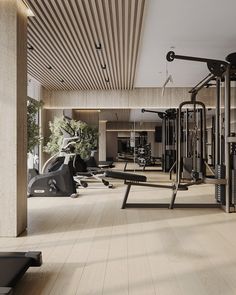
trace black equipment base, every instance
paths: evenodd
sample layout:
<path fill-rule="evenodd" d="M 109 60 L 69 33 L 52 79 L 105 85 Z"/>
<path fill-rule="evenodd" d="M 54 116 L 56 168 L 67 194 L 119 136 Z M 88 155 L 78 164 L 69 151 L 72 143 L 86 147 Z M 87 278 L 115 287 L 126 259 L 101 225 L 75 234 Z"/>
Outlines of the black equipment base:
<path fill-rule="evenodd" d="M 122 209 L 129 208 L 163 208 L 170 209 L 170 204 L 168 203 L 126 203 L 124 208 L 123 206 Z M 174 208 L 190 208 L 194 209 L 199 208 L 221 208 L 221 205 L 217 203 L 213 204 L 215 203 L 176 203 L 174 206 Z"/>

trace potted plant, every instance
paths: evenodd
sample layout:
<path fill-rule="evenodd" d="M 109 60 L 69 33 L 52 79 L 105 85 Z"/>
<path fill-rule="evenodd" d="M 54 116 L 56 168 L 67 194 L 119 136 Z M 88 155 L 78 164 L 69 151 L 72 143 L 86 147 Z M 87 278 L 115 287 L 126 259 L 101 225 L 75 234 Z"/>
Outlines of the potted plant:
<path fill-rule="evenodd" d="M 82 159 L 89 159 L 92 150 L 96 149 L 97 145 L 98 132 L 97 128 L 90 126 L 87 123 L 71 119 L 68 123 L 68 120 L 63 117 L 55 117 L 54 120 L 49 122 L 49 128 L 51 133 L 44 148 L 45 152 L 51 155 L 53 155 L 59 152 L 64 137 L 63 130 L 67 131 L 70 133 L 73 128 L 74 132 L 79 136 L 79 138 L 74 145 L 75 153 L 78 153 Z"/>
<path fill-rule="evenodd" d="M 35 146 L 39 144 L 42 138 L 41 139 L 40 132 L 40 128 L 37 121 L 37 115 L 39 111 L 43 104 L 43 103 L 44 102 L 29 98 L 27 100 L 27 152 L 29 153 L 33 153 Z"/>

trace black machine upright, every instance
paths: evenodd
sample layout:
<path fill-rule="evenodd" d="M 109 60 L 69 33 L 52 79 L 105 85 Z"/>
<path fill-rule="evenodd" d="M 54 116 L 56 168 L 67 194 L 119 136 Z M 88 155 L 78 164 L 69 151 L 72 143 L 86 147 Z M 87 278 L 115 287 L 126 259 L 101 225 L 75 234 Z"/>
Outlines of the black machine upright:
<path fill-rule="evenodd" d="M 156 138 L 157 141 L 162 143 L 162 170 L 165 172 L 169 172 L 176 160 L 176 124 L 177 114 L 176 109 L 168 109 L 163 112 L 161 111 L 142 109 L 142 112 L 156 113 L 161 120 L 162 120 L 162 124 L 161 127 L 157 126 L 156 129 L 155 133 L 157 134 Z"/>

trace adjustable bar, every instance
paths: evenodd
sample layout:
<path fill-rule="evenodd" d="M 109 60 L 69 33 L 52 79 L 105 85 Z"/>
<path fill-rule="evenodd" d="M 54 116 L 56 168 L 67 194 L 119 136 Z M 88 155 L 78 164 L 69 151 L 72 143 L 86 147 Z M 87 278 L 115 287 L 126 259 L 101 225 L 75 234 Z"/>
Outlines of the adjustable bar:
<path fill-rule="evenodd" d="M 178 55 L 174 54 L 176 53 L 172 51 L 169 51 L 166 56 L 167 61 L 171 62 L 175 60 L 173 59 L 178 59 L 192 61 L 207 63 L 214 63 L 221 64 L 226 66 L 229 64 L 225 61 L 213 59 L 204 58 L 188 56 Z"/>
<path fill-rule="evenodd" d="M 142 113 L 146 112 L 160 114 L 164 114 L 164 112 L 155 111 L 151 110 L 142 109 L 141 111 Z"/>
<path fill-rule="evenodd" d="M 201 62 L 206 63 L 208 68 L 211 73 L 218 77 L 221 77 L 225 72 L 229 64 L 225 61 L 224 61 L 213 59 L 204 58 L 187 56 L 180 55 L 176 55 L 173 51 L 169 51 L 166 56 L 167 61 L 171 62 L 175 59 L 185 60 L 190 61 Z"/>

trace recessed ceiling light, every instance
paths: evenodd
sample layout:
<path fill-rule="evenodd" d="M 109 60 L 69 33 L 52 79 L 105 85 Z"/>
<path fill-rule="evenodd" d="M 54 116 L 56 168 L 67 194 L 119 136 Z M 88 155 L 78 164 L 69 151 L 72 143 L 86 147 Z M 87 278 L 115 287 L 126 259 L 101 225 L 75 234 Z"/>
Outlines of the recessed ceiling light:
<path fill-rule="evenodd" d="M 95 44 L 95 48 L 98 50 L 101 50 L 102 48 L 101 43 L 97 43 L 99 44 Z"/>

